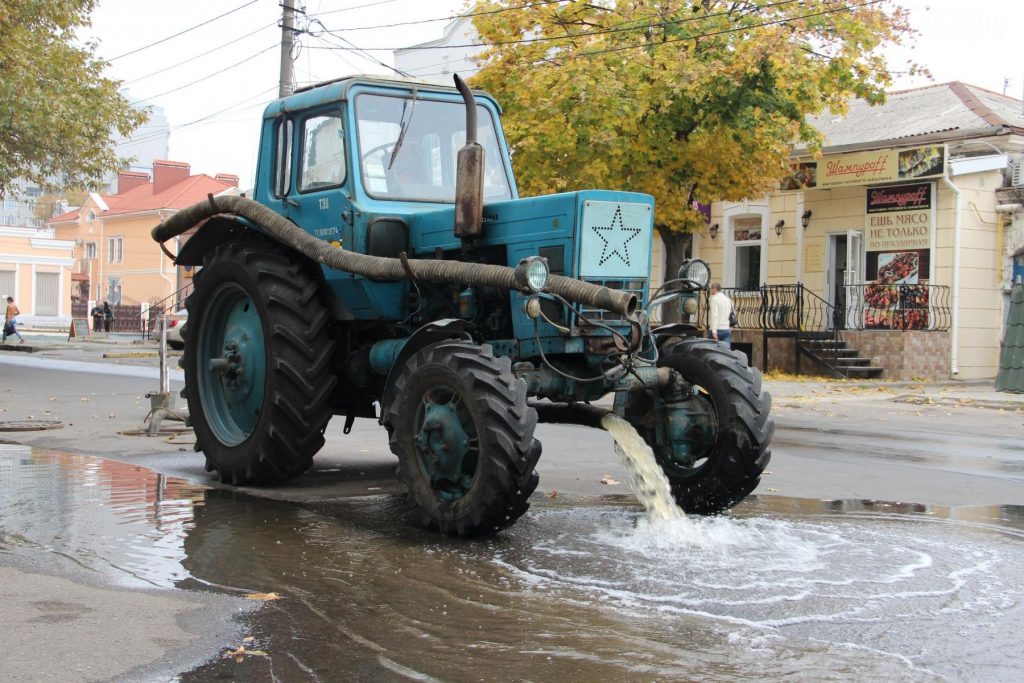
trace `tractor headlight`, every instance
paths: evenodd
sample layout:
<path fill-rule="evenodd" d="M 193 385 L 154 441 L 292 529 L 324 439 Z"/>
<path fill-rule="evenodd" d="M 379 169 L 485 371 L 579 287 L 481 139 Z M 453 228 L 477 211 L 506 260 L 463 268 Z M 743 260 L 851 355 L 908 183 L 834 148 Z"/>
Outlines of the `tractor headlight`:
<path fill-rule="evenodd" d="M 680 267 L 678 274 L 679 279 L 687 280 L 696 284 L 702 289 L 706 287 L 710 281 L 711 274 L 709 266 L 703 261 L 699 259 L 692 259 L 684 262 Z"/>
<path fill-rule="evenodd" d="M 684 314 L 689 315 L 693 315 L 697 313 L 698 305 L 697 299 L 691 295 L 682 300 L 682 309 Z"/>
<path fill-rule="evenodd" d="M 548 260 L 539 256 L 531 256 L 523 259 L 515 269 L 515 280 L 517 287 L 521 290 L 527 290 L 537 293 L 543 291 L 547 284 L 549 276 Z"/>

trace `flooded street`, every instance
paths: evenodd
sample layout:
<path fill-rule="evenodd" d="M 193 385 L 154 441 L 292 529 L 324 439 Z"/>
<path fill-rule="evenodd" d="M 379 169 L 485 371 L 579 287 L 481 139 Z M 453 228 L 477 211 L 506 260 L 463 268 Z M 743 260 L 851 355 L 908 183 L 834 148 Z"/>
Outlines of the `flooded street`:
<path fill-rule="evenodd" d="M 22 447 L 0 445 L 0 555 L 56 573 L 64 566 L 91 573 L 124 590 L 146 589 L 173 594 L 215 593 L 257 607 L 236 617 L 250 638 L 240 661 L 219 656 L 240 643 L 211 641 L 192 648 L 199 664 L 180 680 L 383 680 L 734 680 L 779 679 L 1020 680 L 1019 636 L 1024 620 L 1024 509 L 1017 507 L 940 507 L 754 496 L 725 517 L 649 522 L 632 495 L 566 503 L 538 495 L 530 512 L 512 529 L 481 543 L 441 538 L 408 524 L 401 499 L 394 496 L 349 497 L 333 502 L 288 503 L 198 486 L 130 464 Z"/>

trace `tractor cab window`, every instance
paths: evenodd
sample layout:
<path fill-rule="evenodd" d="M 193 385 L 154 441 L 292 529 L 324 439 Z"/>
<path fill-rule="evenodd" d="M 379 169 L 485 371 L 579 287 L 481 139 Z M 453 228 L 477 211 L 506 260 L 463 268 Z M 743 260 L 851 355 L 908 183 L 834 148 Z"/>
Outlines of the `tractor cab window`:
<path fill-rule="evenodd" d="M 275 161 L 274 172 L 274 194 L 278 197 L 283 197 L 290 191 L 291 160 L 293 123 L 290 119 L 281 121 L 277 124 L 276 131 Z"/>
<path fill-rule="evenodd" d="M 303 140 L 301 170 L 298 185 L 299 192 L 306 192 L 340 185 L 344 181 L 346 172 L 344 134 L 340 113 L 308 117 L 303 124 Z"/>
<path fill-rule="evenodd" d="M 411 201 L 454 203 L 457 152 L 465 142 L 465 108 L 461 102 L 444 102 L 424 99 L 422 95 L 404 97 L 361 94 L 356 99 L 356 105 L 361 171 L 364 185 L 368 194 L 376 198 Z M 511 199 L 512 192 L 502 159 L 495 123 L 486 107 L 477 105 L 477 140 L 485 149 L 484 197 L 489 201 Z"/>

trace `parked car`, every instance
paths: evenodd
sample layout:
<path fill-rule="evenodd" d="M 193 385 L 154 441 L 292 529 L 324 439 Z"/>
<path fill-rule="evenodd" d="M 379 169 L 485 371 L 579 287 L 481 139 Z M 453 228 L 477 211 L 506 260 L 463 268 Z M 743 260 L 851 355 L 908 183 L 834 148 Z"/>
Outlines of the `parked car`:
<path fill-rule="evenodd" d="M 184 342 L 181 334 L 181 330 L 188 317 L 188 311 L 184 308 L 166 316 L 167 334 L 167 343 L 172 349 L 179 350 L 184 350 Z"/>

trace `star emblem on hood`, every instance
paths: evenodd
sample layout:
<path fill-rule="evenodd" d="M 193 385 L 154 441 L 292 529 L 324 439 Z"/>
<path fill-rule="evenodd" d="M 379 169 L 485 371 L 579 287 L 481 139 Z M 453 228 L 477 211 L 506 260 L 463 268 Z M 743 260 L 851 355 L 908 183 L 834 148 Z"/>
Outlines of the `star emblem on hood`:
<path fill-rule="evenodd" d="M 631 266 L 628 247 L 628 243 L 635 238 L 642 232 L 642 228 L 631 228 L 625 226 L 622 216 L 621 207 L 616 207 L 610 226 L 591 226 L 603 243 L 602 250 L 599 260 L 599 265 L 603 266 L 614 257 L 617 256 L 625 263 L 627 267 Z"/>

